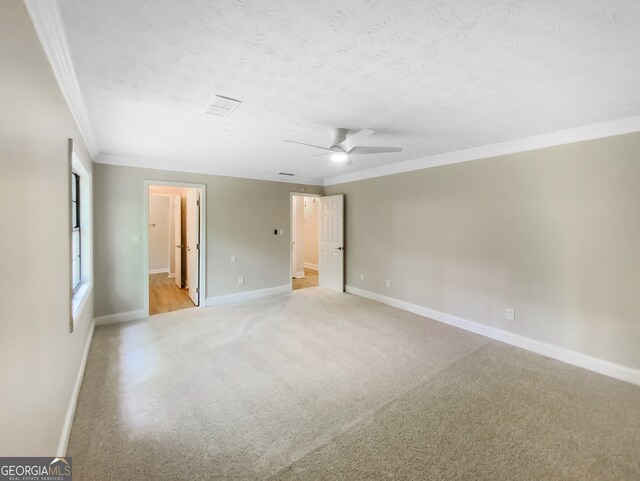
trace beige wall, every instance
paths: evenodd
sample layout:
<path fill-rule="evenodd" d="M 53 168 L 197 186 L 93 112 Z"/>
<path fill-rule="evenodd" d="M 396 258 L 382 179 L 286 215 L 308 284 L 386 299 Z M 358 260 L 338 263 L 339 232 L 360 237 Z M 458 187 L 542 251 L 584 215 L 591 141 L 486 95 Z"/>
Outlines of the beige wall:
<path fill-rule="evenodd" d="M 76 154 L 91 169 L 90 159 L 22 2 L 17 0 L 0 1 L 0 176 L 0 214 L 4 227 L 0 240 L 0 381 L 0 456 L 50 456 L 56 453 L 91 324 L 93 306 L 90 298 L 73 334 L 69 332 L 70 304 L 70 253 L 68 138 L 74 138 Z"/>
<path fill-rule="evenodd" d="M 153 180 L 207 184 L 207 263 L 206 298 L 284 285 L 289 284 L 289 207 L 290 191 L 298 192 L 299 186 L 294 184 L 106 165 L 94 164 L 95 195 L 95 317 L 143 309 L 143 279 L 142 244 L 133 243 L 133 235 L 142 235 L 143 198 L 144 180 Z M 322 187 L 307 186 L 306 191 L 312 193 L 322 192 Z M 272 231 L 279 228 L 284 229 L 285 236 L 275 236 Z M 245 285 L 238 285 L 238 276 L 245 276 Z M 230 255 L 237 255 L 237 263 L 230 263 Z"/>
<path fill-rule="evenodd" d="M 326 195 L 346 193 L 346 281 L 349 285 L 430 308 L 634 368 L 640 368 L 640 147 L 640 133 L 621 136 L 325 187 Z M 505 308 L 515 308 L 516 321 L 505 320 Z M 391 288 L 385 288 L 385 279 L 391 280 Z"/>
<path fill-rule="evenodd" d="M 317 266 L 318 262 L 318 206 L 319 204 L 316 198 L 312 197 L 305 197 L 304 216 L 304 264 Z"/>

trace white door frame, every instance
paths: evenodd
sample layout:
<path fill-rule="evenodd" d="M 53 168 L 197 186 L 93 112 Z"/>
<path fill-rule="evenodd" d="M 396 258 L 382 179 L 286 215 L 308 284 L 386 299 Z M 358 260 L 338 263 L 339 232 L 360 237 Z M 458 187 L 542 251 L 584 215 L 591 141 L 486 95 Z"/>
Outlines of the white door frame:
<path fill-rule="evenodd" d="M 144 308 L 145 318 L 149 318 L 149 286 L 148 263 L 148 242 L 149 188 L 151 185 L 198 189 L 200 190 L 200 250 L 199 269 L 200 281 L 199 285 L 200 293 L 200 305 L 196 308 L 204 308 L 206 296 L 206 248 L 207 244 L 206 239 L 206 184 L 152 180 L 144 180 L 143 185 L 143 216 L 142 231 L 143 271 L 144 275 L 143 284 Z"/>
<path fill-rule="evenodd" d="M 199 205 L 201 205 L 199 191 L 193 189 L 186 192 L 186 243 L 187 249 L 186 253 L 187 277 L 187 288 L 189 297 L 193 303 L 199 306 L 201 302 L 200 276 L 194 276 L 192 266 L 196 266 L 195 269 L 199 271 L 198 265 L 200 258 L 200 241 L 199 223 L 194 222 L 195 217 L 200 215 Z"/>
<path fill-rule="evenodd" d="M 289 270 L 289 278 L 290 290 L 293 290 L 293 281 L 292 277 L 293 261 L 293 253 L 292 246 L 294 231 L 294 224 L 293 209 L 292 205 L 294 196 L 301 197 L 312 197 L 319 198 L 323 196 L 319 194 L 304 193 L 302 192 L 290 192 L 289 208 L 290 212 L 290 229 L 289 252 L 290 263 Z"/>

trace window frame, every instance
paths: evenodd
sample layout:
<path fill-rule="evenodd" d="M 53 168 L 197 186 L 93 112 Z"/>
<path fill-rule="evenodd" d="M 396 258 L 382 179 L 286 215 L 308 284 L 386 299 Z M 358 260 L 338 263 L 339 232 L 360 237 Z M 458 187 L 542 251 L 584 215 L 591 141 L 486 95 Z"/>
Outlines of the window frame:
<path fill-rule="evenodd" d="M 92 243 L 92 172 L 73 150 L 72 140 L 70 140 L 69 193 L 69 246 L 70 292 L 71 296 L 70 309 L 70 321 L 69 328 L 71 333 L 75 330 L 80 319 L 84 317 L 84 312 L 93 287 L 93 281 L 92 258 L 93 254 Z M 74 286 L 73 261 L 73 236 L 77 226 L 79 234 L 79 250 L 80 263 L 79 268 L 80 274 L 78 283 Z M 76 201 L 74 206 L 72 179 L 76 179 Z M 73 211 L 76 207 L 76 224 L 73 223 Z"/>

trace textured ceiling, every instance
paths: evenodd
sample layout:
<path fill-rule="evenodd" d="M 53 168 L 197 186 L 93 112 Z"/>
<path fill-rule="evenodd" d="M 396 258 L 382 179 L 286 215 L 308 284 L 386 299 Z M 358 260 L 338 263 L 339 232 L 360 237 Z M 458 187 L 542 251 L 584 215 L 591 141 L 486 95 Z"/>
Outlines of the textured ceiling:
<path fill-rule="evenodd" d="M 135 165 L 203 172 L 230 170 L 266 174 L 284 171 L 307 177 L 324 178 L 390 163 L 485 145 L 569 128 L 640 115 L 640 3 L 636 0 L 483 0 L 373 0 L 325 1 L 91 0 L 60 0 L 67 38 L 100 153 L 131 158 Z M 281 142 L 288 139 L 328 146 L 331 127 L 372 128 L 378 132 L 365 145 L 404 146 L 403 153 L 355 157 L 353 166 L 337 165 L 315 155 L 317 150 Z M 242 100 L 241 106 L 226 119 L 202 113 L 215 93 Z"/>

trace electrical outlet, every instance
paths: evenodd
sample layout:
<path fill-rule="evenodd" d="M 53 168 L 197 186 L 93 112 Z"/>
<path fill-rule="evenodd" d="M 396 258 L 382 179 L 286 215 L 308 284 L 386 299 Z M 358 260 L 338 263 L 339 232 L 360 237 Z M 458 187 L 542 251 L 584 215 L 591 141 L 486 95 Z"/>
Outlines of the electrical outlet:
<path fill-rule="evenodd" d="M 244 277 L 242 276 L 241 275 L 238 279 L 239 285 L 243 285 L 245 281 L 244 282 Z"/>
<path fill-rule="evenodd" d="M 391 287 L 391 282 L 390 280 L 386 280 L 386 287 L 389 288 Z"/>
<path fill-rule="evenodd" d="M 514 309 L 506 309 L 505 312 L 505 316 L 507 320 L 515 320 L 515 313 Z"/>
<path fill-rule="evenodd" d="M 364 274 L 360 274 L 360 281 L 363 282 L 364 282 L 365 278 Z"/>
<path fill-rule="evenodd" d="M 237 261 L 237 257 L 236 255 L 232 255 L 231 258 L 231 263 L 236 263 Z"/>

